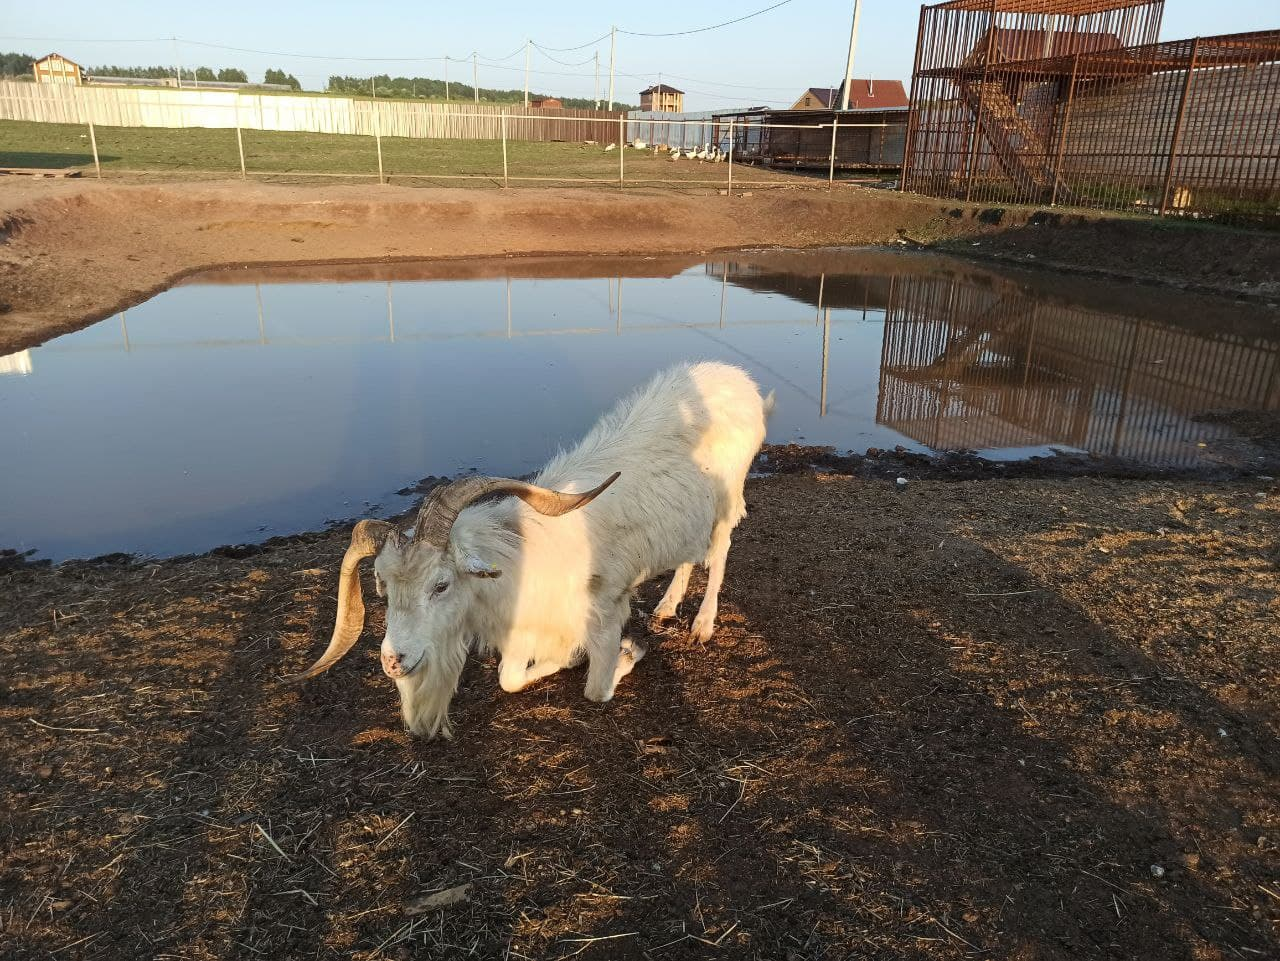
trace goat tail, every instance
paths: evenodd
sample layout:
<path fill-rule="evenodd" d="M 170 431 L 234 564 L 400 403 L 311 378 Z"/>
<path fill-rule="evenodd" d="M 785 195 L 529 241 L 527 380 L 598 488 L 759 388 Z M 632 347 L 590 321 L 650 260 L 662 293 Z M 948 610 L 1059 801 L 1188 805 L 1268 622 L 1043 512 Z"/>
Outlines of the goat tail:
<path fill-rule="evenodd" d="M 766 423 L 772 416 L 776 406 L 776 391 L 770 391 L 763 401 L 763 410 Z"/>

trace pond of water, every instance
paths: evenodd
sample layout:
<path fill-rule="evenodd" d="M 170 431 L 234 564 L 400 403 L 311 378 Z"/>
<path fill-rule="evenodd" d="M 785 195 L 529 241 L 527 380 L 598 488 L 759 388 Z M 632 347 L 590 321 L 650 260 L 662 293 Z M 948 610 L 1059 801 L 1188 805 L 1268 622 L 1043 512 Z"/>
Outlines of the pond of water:
<path fill-rule="evenodd" d="M 1215 300 L 999 271 L 934 256 L 861 251 L 737 253 L 705 262 L 683 259 L 535 260 L 225 271 L 195 278 L 117 316 L 0 361 L 0 446 L 7 453 L 0 485 L 0 545 L 56 560 L 119 551 L 166 556 L 317 528 L 334 519 L 397 513 L 413 500 L 404 490 L 422 478 L 468 470 L 516 476 L 536 469 L 557 447 L 573 443 L 609 404 L 663 366 L 682 360 L 719 359 L 742 365 L 779 398 L 768 440 L 858 449 L 901 445 L 914 450 L 968 449 L 1006 460 L 1065 448 L 1165 465 L 1195 466 L 1227 431 L 1199 418 L 1206 411 L 1280 407 L 1280 331 L 1263 310 Z"/>

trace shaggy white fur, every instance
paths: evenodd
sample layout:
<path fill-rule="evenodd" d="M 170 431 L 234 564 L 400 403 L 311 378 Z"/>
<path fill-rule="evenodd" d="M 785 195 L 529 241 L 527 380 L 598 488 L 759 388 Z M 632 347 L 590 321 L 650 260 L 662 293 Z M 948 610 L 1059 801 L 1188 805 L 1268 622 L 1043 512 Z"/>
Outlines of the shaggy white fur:
<path fill-rule="evenodd" d="M 744 370 L 717 362 L 672 367 L 614 406 L 575 447 L 552 458 L 533 483 L 565 492 L 589 491 L 617 471 L 622 476 L 593 502 L 561 517 L 545 517 L 514 497 L 475 503 L 457 516 L 446 551 L 425 544 L 390 539 L 376 558 L 375 571 L 389 601 L 382 656 L 405 669 L 397 681 L 405 724 L 414 734 L 450 736 L 448 708 L 470 649 L 497 653 L 501 661 L 499 677 L 503 690 L 512 691 L 587 658 L 586 698 L 609 701 L 618 682 L 644 656 L 644 648 L 622 638 L 635 586 L 670 569 L 676 573 L 655 614 L 671 617 L 684 594 L 694 562 L 708 567 L 708 587 L 693 625 L 693 635 L 703 642 L 712 636 L 731 533 L 746 513 L 743 490 L 746 474 L 762 443 L 773 404 Z"/>

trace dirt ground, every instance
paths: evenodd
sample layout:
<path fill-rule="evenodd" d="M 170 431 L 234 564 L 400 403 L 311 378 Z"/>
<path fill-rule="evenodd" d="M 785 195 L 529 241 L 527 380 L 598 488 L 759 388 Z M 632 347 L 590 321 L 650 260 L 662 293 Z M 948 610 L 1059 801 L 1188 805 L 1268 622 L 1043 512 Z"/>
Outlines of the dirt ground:
<path fill-rule="evenodd" d="M 972 207 L 866 188 L 770 190 L 729 198 L 712 191 L 586 188 L 487 190 L 385 186 L 313 186 L 233 182 L 145 184 L 6 178 L 0 196 L 0 353 L 22 349 L 139 303 L 179 279 L 203 268 L 330 261 L 380 261 L 556 253 L 588 256 L 689 254 L 759 245 L 787 247 L 904 243 L 1017 263 L 1232 294 L 1266 302 L 1280 299 L 1280 247 L 1274 236 L 1193 224 Z"/>
<path fill-rule="evenodd" d="M 888 479 L 805 474 L 752 480 L 726 583 L 719 635 L 703 648 L 687 639 L 687 622 L 655 631 L 637 614 L 631 629 L 652 651 L 607 706 L 584 701 L 579 670 L 513 695 L 500 693 L 492 664 L 472 662 L 455 705 L 456 742 L 418 742 L 402 732 L 393 689 L 376 666 L 383 608 L 372 602 L 364 643 L 336 669 L 300 689 L 278 679 L 306 665 L 328 637 L 344 532 L 305 536 L 250 553 L 143 564 L 18 567 L 0 575 L 0 717 L 0 954 L 7 959 L 479 958 L 1084 959 L 1203 961 L 1280 956 L 1280 490 L 1275 483 L 1089 478 L 911 482 L 901 491 Z M 457 904 L 407 913 L 415 898 L 466 884 Z M 646 585 L 637 607 L 652 608 L 661 587 Z"/>

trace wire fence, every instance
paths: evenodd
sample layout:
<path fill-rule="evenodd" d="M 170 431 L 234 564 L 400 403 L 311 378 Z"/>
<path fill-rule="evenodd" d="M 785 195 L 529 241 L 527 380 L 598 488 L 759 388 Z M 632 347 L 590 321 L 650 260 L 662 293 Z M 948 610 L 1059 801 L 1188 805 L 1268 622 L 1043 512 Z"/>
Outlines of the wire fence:
<path fill-rule="evenodd" d="M 655 142 L 631 136 L 638 126 L 621 113 L 607 122 L 598 117 L 546 116 L 533 112 L 450 111 L 453 124 L 478 123 L 471 137 L 405 136 L 402 126 L 394 136 L 382 130 L 385 105 L 355 101 L 358 133 L 342 134 L 269 130 L 245 122 L 245 107 L 238 103 L 201 105 L 202 116 L 214 122 L 196 127 L 102 125 L 93 121 L 54 123 L 0 119 L 0 167 L 26 172 L 59 171 L 91 172 L 95 176 L 159 176 L 376 180 L 380 183 L 473 181 L 509 186 L 521 184 L 579 184 L 627 186 L 666 185 L 719 188 L 723 192 L 756 188 L 827 187 L 894 169 L 868 152 L 863 164 L 844 147 L 841 135 L 890 131 L 897 141 L 905 137 L 904 123 L 854 123 L 770 124 L 754 120 L 748 125 L 732 117 L 720 122 L 675 119 L 648 125 L 660 138 Z M 813 169 L 799 170 L 789 161 L 784 168 L 753 147 L 762 131 L 802 131 L 826 145 Z M 0 117 L 13 115 L 3 109 L 8 98 L 0 96 Z M 542 128 L 554 124 L 554 138 Z M 885 138 L 867 136 L 867 144 Z"/>

